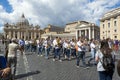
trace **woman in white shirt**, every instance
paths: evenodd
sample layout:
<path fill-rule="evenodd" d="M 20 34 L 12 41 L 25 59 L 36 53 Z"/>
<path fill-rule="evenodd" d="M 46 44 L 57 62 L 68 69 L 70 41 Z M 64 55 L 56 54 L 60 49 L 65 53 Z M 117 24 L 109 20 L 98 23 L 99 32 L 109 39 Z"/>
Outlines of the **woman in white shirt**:
<path fill-rule="evenodd" d="M 101 44 L 100 50 L 97 51 L 95 59 L 96 60 L 98 64 L 97 65 L 97 70 L 99 74 L 99 80 L 112 80 L 113 75 L 114 71 L 114 70 L 115 56 L 113 51 L 111 50 L 113 49 L 110 49 L 108 44 L 107 41 L 102 41 Z M 105 68 L 104 66 L 103 68 L 103 57 L 106 55 L 108 55 L 112 57 L 113 68 L 111 70 L 107 71 Z"/>

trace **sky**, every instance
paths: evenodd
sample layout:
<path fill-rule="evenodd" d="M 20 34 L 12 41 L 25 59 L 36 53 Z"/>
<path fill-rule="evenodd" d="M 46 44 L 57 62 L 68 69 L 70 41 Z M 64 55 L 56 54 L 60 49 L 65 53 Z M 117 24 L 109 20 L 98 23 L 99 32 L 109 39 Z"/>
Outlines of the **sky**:
<path fill-rule="evenodd" d="M 39 25 L 43 30 L 43 28 L 47 27 L 48 24 L 50 24 L 58 26 L 64 26 L 68 23 L 75 21 L 87 21 L 93 23 L 94 23 L 99 26 L 99 19 L 107 12 L 120 7 L 120 0 L 85 0 L 0 0 L 0 32 L 3 32 L 3 27 L 5 23 L 14 24 L 18 21 L 22 14 L 24 14 L 27 19 L 28 19 L 29 23 L 35 25 Z"/>

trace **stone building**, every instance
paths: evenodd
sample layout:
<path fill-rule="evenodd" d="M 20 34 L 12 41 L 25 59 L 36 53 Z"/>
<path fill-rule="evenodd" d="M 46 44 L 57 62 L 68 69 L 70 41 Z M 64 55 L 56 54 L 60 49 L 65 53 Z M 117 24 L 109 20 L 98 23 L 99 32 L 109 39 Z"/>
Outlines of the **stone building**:
<path fill-rule="evenodd" d="M 42 38 L 47 38 L 48 37 L 52 38 L 59 37 L 64 38 L 71 39 L 75 38 L 73 39 L 78 39 L 78 37 L 83 37 L 89 39 L 93 39 L 91 38 L 98 39 L 99 39 L 100 31 L 99 27 L 92 23 L 91 23 L 84 21 L 77 21 L 75 22 L 67 23 L 64 29 L 64 33 L 62 29 L 62 32 L 58 27 L 57 29 L 54 27 L 49 27 L 49 25 L 46 29 L 45 27 L 45 34 L 42 34 Z"/>
<path fill-rule="evenodd" d="M 65 28 L 65 32 L 69 32 L 74 33 L 76 32 L 76 28 L 75 27 L 80 24 L 80 21 L 74 21 L 76 22 L 71 22 L 66 24 Z"/>
<path fill-rule="evenodd" d="M 48 37 L 52 39 L 56 37 L 58 37 L 58 35 L 63 33 L 64 31 L 64 27 L 55 26 L 55 25 L 48 24 L 48 26 L 44 28 L 44 34 L 41 35 L 41 38 L 48 38 Z M 60 37 L 61 37 L 61 36 L 60 35 Z"/>
<path fill-rule="evenodd" d="M 22 38 L 26 40 L 27 39 L 34 39 L 42 37 L 41 36 L 42 33 L 43 35 L 43 30 L 40 29 L 40 26 L 36 25 L 37 26 L 30 25 L 28 21 L 25 17 L 23 13 L 22 15 L 16 24 L 10 24 L 8 23 L 4 24 L 4 37 L 9 39 L 13 38 L 20 39 Z"/>
<path fill-rule="evenodd" d="M 52 33 L 50 32 L 54 33 L 58 33 L 57 34 L 65 32 L 64 31 L 64 27 L 55 26 L 50 24 L 48 24 L 48 25 L 45 29 L 44 27 L 44 32 L 47 33 Z"/>
<path fill-rule="evenodd" d="M 99 39 L 100 31 L 99 27 L 93 23 L 88 22 L 84 21 L 77 21 L 75 22 L 74 22 L 66 24 L 65 31 L 68 32 L 69 32 L 75 35 L 76 39 L 78 39 L 78 37 L 83 37 L 89 39 L 93 39 L 91 38 L 95 39 Z"/>
<path fill-rule="evenodd" d="M 104 14 L 102 18 L 100 20 L 100 39 L 104 39 L 109 38 L 114 39 L 112 40 L 116 39 L 120 40 L 120 31 L 119 33 L 120 29 L 120 8 L 119 8 L 112 10 Z"/>

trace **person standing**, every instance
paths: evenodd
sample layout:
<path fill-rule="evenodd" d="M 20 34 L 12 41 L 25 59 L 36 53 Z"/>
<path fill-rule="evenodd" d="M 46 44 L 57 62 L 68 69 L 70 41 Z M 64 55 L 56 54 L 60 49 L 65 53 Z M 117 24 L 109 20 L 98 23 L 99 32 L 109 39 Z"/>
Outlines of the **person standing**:
<path fill-rule="evenodd" d="M 17 49 L 19 49 L 19 45 L 16 43 L 16 39 L 12 39 L 12 44 L 11 42 L 8 46 L 8 58 L 7 63 L 8 67 L 10 67 L 11 68 L 12 80 L 16 79 L 15 78 L 16 67 L 17 61 Z"/>
<path fill-rule="evenodd" d="M 109 48 L 108 42 L 106 41 L 102 41 L 101 44 L 100 50 L 97 51 L 95 59 L 98 64 L 97 65 L 97 70 L 99 74 L 99 80 L 112 80 L 113 75 L 115 66 L 115 54 L 113 50 Z M 109 66 L 105 66 L 104 62 L 105 63 L 107 64 L 106 61 L 107 60 L 108 60 L 109 59 Z M 108 57 L 109 55 L 109 58 Z"/>
<path fill-rule="evenodd" d="M 96 47 L 95 42 L 94 39 L 91 39 L 90 47 L 91 51 L 91 57 L 88 61 L 88 65 L 92 64 L 90 63 L 93 59 L 94 63 L 95 64 L 96 64 L 95 61 Z"/>

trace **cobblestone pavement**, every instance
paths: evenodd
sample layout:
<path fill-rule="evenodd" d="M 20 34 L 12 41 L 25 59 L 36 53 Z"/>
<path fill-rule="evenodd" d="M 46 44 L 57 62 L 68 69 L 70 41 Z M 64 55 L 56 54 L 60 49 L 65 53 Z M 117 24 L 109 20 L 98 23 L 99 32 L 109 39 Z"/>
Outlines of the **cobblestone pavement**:
<path fill-rule="evenodd" d="M 61 62 L 57 61 L 53 62 L 53 58 L 51 55 L 49 60 L 48 58 L 48 60 L 43 57 L 39 56 L 38 55 L 34 53 L 30 53 L 26 52 L 22 57 L 19 53 L 18 56 L 18 60 L 16 76 L 16 80 L 99 80 L 98 77 L 98 72 L 96 70 L 96 66 L 90 66 L 90 68 L 89 69 L 85 69 L 82 67 L 78 68 L 74 65 L 76 65 L 76 61 L 77 60 L 73 59 L 70 61 L 65 60 Z M 119 80 L 120 78 L 117 73 L 115 69 L 114 77 L 113 75 L 113 80 Z M 90 56 L 90 53 L 86 53 L 86 63 Z M 117 53 L 116 55 L 117 59 L 120 59 L 120 53 Z M 3 48 L 2 51 L 4 50 Z"/>
<path fill-rule="evenodd" d="M 96 66 L 90 66 L 90 68 L 89 69 L 85 69 L 82 67 L 78 68 L 74 65 L 76 65 L 76 61 L 77 60 L 73 59 L 70 61 L 65 60 L 61 62 L 57 61 L 53 62 L 52 57 L 52 55 L 48 60 L 43 57 L 39 56 L 36 55 L 38 54 L 32 53 L 26 53 L 26 55 L 25 55 L 28 63 L 27 64 L 23 63 L 23 62 L 25 58 L 23 56 L 19 57 L 21 58 L 18 63 L 19 63 L 18 70 L 19 70 L 17 74 L 17 80 L 99 80 L 98 77 L 98 72 L 96 70 Z M 119 80 L 120 78 L 118 76 L 117 72 L 115 71 L 113 78 L 113 80 Z M 89 53 L 86 53 L 86 61 L 87 61 L 90 55 Z M 120 58 L 120 55 L 118 54 L 117 53 L 117 58 Z M 27 66 L 27 71 L 26 69 Z"/>

